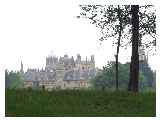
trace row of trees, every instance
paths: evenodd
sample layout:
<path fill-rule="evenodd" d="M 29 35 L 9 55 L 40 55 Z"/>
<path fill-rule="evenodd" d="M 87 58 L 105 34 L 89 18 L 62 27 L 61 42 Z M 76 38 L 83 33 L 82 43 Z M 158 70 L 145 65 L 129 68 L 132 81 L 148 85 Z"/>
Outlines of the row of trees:
<path fill-rule="evenodd" d="M 143 46 L 147 48 L 156 45 L 156 38 L 155 36 L 156 32 L 155 27 L 156 29 L 155 20 L 156 16 L 155 15 L 155 11 L 153 6 L 151 5 L 142 6 L 136 5 L 114 5 L 116 6 L 110 5 L 109 6 L 103 5 L 80 5 L 80 7 L 82 11 L 79 16 L 76 17 L 79 18 L 81 17 L 89 19 L 91 23 L 96 25 L 96 27 L 100 28 L 101 34 L 102 32 L 102 38 L 101 36 L 100 41 L 107 40 L 108 37 L 113 37 L 117 39 L 116 43 L 114 40 L 114 43 L 117 47 L 117 51 L 115 56 L 116 60 L 116 87 L 118 91 L 118 72 L 119 74 L 118 67 L 118 57 L 120 47 L 122 47 L 126 46 L 129 44 L 133 45 L 132 46 L 132 51 L 130 67 L 129 80 L 128 89 L 129 91 L 138 92 L 138 88 L 139 70 L 139 55 L 138 50 L 139 46 Z M 149 35 L 153 38 L 149 40 L 151 41 L 146 41 L 142 38 Z"/>
<path fill-rule="evenodd" d="M 112 62 L 107 62 L 109 63 L 105 66 L 104 66 L 102 71 L 93 79 L 92 83 L 94 88 L 99 89 L 106 90 L 104 89 L 111 90 L 115 90 L 115 86 L 116 82 L 114 79 L 115 79 L 116 72 L 115 71 L 115 61 L 110 61 Z M 155 90 L 155 74 L 150 68 L 147 63 L 148 62 L 142 62 L 144 63 L 140 63 L 139 83 L 139 89 L 140 91 Z M 119 89 L 123 90 L 127 90 L 129 79 L 129 71 L 130 63 L 126 63 L 124 64 L 118 63 L 119 71 Z"/>

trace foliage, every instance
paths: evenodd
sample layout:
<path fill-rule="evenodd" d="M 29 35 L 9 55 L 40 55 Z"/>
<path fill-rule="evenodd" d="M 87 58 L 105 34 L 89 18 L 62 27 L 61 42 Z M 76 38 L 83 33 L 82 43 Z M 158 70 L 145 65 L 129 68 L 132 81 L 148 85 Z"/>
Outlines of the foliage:
<path fill-rule="evenodd" d="M 102 35 L 100 39 L 100 41 L 107 40 L 109 36 L 110 37 L 114 37 L 116 38 L 119 33 L 119 29 L 120 27 L 118 14 L 120 11 L 121 15 L 121 26 L 122 24 L 121 30 L 123 34 L 124 32 L 124 30 L 127 24 L 131 23 L 130 22 L 129 10 L 130 9 L 129 6 L 124 6 L 112 5 L 106 6 L 105 4 L 104 6 L 100 5 L 80 5 L 82 12 L 81 12 L 79 17 L 81 17 L 86 18 L 90 20 L 92 24 L 94 24 L 99 28 Z M 125 37 L 127 36 L 122 36 Z M 114 43 L 116 43 L 115 41 Z"/>
<path fill-rule="evenodd" d="M 5 73 L 5 82 L 6 86 L 5 84 L 6 88 L 11 88 L 18 89 L 23 87 L 23 78 L 21 73 L 20 72 L 16 72 L 12 71 L 10 72 L 6 70 Z"/>
<path fill-rule="evenodd" d="M 110 62 L 109 61 L 107 65 L 103 67 L 103 71 L 98 75 L 97 75 L 93 81 L 95 81 L 94 84 L 96 85 L 94 85 L 97 89 L 97 87 L 100 88 L 101 88 L 103 84 L 103 89 L 106 88 L 114 88 L 115 84 L 115 62 L 113 61 Z M 119 88 L 121 89 L 123 88 L 124 90 L 127 86 L 128 82 L 129 69 L 128 64 L 126 65 L 124 65 L 120 63 L 118 63 L 119 71 Z"/>
<path fill-rule="evenodd" d="M 81 10 L 80 15 L 76 17 L 79 18 L 85 18 L 89 20 L 91 24 L 97 25 L 95 26 L 98 28 L 99 28 L 102 35 L 100 39 L 99 38 L 100 41 L 107 40 L 109 36 L 110 37 L 114 37 L 116 38 L 119 33 L 118 33 L 120 25 L 119 26 L 118 10 L 118 6 L 120 6 L 121 18 L 122 29 L 121 27 L 122 33 L 122 38 L 121 45 L 122 47 L 127 45 L 131 43 L 131 5 L 79 5 L 79 6 Z M 157 45 L 156 44 L 156 20 L 155 22 L 156 17 L 155 13 L 155 9 L 153 5 L 146 5 L 144 6 L 140 6 L 139 15 L 139 20 L 140 24 L 139 28 L 140 34 L 140 45 L 146 47 L 146 48 Z M 147 42 L 144 38 L 142 42 L 142 38 L 146 36 L 147 35 L 151 36 L 151 39 L 148 41 Z M 117 42 L 113 41 L 115 45 Z"/>
<path fill-rule="evenodd" d="M 103 68 L 102 72 L 97 75 L 93 80 L 93 86 L 96 88 L 105 90 L 103 89 L 114 89 L 115 87 L 115 62 L 113 61 L 110 62 L 107 62 L 109 63 L 105 66 Z M 145 65 L 141 63 L 140 64 L 139 87 L 140 91 L 145 91 L 148 87 L 149 89 L 149 87 L 153 89 L 154 87 L 151 82 L 152 81 L 153 83 L 154 79 L 153 77 L 152 74 L 153 76 L 153 72 L 149 67 L 149 66 L 142 69 L 141 66 Z M 125 90 L 127 89 L 129 80 L 129 67 L 130 63 L 124 63 L 126 64 L 118 63 L 119 65 L 118 64 L 119 70 L 119 88 Z M 146 63 L 145 63 L 145 64 L 149 65 Z"/>
<path fill-rule="evenodd" d="M 150 67 L 146 61 L 145 61 L 141 63 L 140 64 L 140 69 L 143 73 L 147 80 L 149 86 L 152 87 L 153 86 L 154 78 L 155 75 L 154 74 Z"/>
<path fill-rule="evenodd" d="M 156 112 L 156 101 L 155 93 L 151 92 L 147 93 L 139 93 L 135 95 L 135 94 L 128 92 L 118 92 L 96 91 L 89 91 L 71 90 L 55 91 L 47 92 L 49 91 L 45 91 L 11 90 L 6 90 L 6 94 L 5 111 L 6 116 L 24 116 L 28 117 L 37 116 L 35 117 L 42 116 L 47 116 L 51 117 L 56 116 L 62 116 L 60 117 L 67 116 L 155 116 Z"/>

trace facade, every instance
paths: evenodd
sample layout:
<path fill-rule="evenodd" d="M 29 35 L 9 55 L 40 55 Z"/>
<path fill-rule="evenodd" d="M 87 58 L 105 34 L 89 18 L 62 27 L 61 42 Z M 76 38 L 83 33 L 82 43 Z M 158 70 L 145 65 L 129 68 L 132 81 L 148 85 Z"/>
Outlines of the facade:
<path fill-rule="evenodd" d="M 81 60 L 81 58 L 80 54 L 77 54 L 77 57 L 75 61 L 72 55 L 72 57 L 68 57 L 68 55 L 64 55 L 64 57 L 61 57 L 59 58 L 55 56 L 48 56 L 46 59 L 46 64 L 45 69 L 40 69 L 42 70 L 36 69 L 28 69 L 25 73 L 23 70 L 23 65 L 21 62 L 21 70 L 20 70 L 23 75 L 24 79 L 24 87 L 26 88 L 30 87 L 34 88 L 38 87 L 42 87 L 49 90 L 54 89 L 73 89 L 88 88 L 90 85 L 90 80 L 96 75 L 95 62 L 93 54 L 90 59 L 89 61 L 86 57 L 86 60 Z"/>

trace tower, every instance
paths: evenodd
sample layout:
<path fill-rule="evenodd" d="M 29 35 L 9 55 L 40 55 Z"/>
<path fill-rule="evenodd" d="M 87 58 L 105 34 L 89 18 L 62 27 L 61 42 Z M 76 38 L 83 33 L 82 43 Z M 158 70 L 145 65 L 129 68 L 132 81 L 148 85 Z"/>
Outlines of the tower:
<path fill-rule="evenodd" d="M 143 47 L 139 47 L 139 61 L 141 62 L 142 61 L 146 61 L 147 60 L 146 57 L 145 52 Z"/>

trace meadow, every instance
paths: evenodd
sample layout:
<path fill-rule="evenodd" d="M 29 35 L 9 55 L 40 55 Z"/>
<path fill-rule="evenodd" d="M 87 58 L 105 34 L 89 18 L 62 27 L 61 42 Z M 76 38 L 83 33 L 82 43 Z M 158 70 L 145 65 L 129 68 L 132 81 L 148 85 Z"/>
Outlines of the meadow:
<path fill-rule="evenodd" d="M 95 90 L 67 90 L 51 91 L 25 90 L 19 90 L 7 89 L 5 92 L 5 112 L 6 116 L 22 116 L 28 117 L 37 116 L 52 116 L 50 117 L 59 116 L 78 116 L 76 117 L 83 116 L 136 116 L 156 116 L 156 95 L 154 92 L 150 92 L 134 94 L 129 92 L 120 91 L 114 92 Z"/>

